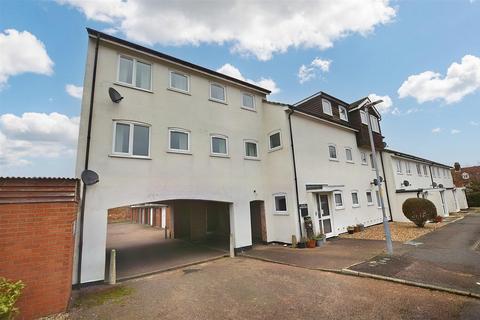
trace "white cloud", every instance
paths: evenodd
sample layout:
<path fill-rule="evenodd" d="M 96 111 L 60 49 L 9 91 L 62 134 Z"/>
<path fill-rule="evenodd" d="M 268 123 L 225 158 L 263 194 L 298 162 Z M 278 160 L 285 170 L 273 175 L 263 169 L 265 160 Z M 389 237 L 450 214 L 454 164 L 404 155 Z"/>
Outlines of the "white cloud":
<path fill-rule="evenodd" d="M 441 128 L 437 127 L 437 128 L 432 129 L 432 133 L 437 133 L 441 132 Z"/>
<path fill-rule="evenodd" d="M 469 124 L 473 126 L 479 126 L 480 124 L 479 122 L 474 121 L 470 121 Z"/>
<path fill-rule="evenodd" d="M 300 67 L 298 71 L 297 76 L 299 78 L 299 82 L 302 84 L 310 80 L 315 78 L 317 75 L 317 71 L 326 72 L 328 72 L 332 61 L 330 60 L 324 60 L 317 57 L 307 66 L 303 64 Z"/>
<path fill-rule="evenodd" d="M 20 166 L 29 164 L 33 158 L 57 158 L 63 156 L 72 156 L 75 154 L 78 135 L 79 121 L 79 117 L 69 117 L 65 115 L 54 112 L 49 114 L 29 112 L 19 116 L 11 114 L 6 114 L 0 115 L 0 166 Z"/>
<path fill-rule="evenodd" d="M 460 130 L 456 129 L 452 129 L 451 132 L 451 134 L 457 134 L 461 132 Z"/>
<path fill-rule="evenodd" d="M 280 92 L 280 90 L 277 86 L 274 80 L 270 78 L 261 78 L 260 80 L 256 81 L 250 79 L 246 79 L 241 73 L 239 69 L 232 65 L 227 63 L 222 66 L 216 70 L 216 71 L 232 77 L 240 80 L 245 81 L 263 88 L 270 90 L 272 94 Z"/>
<path fill-rule="evenodd" d="M 460 101 L 463 97 L 480 89 L 480 58 L 472 55 L 465 55 L 462 59 L 460 63 L 455 62 L 451 64 L 447 71 L 446 76 L 442 78 L 442 74 L 431 71 L 426 71 L 419 74 L 409 76 L 398 90 L 399 98 L 412 97 L 416 99 L 418 103 L 423 103 L 428 101 L 443 100 L 448 104 Z"/>
<path fill-rule="evenodd" d="M 72 84 L 67 84 L 65 87 L 66 92 L 71 96 L 75 98 L 80 99 L 82 98 L 83 91 L 83 87 L 79 86 L 76 86 Z"/>
<path fill-rule="evenodd" d="M 333 46 L 334 41 L 356 33 L 365 36 L 374 31 L 376 26 L 386 24 L 392 21 L 396 14 L 395 9 L 389 4 L 389 0 L 372 0 L 314 1 L 304 0 L 300 1 L 278 0 L 273 6 L 271 1 L 248 1 L 240 0 L 224 1 L 220 0 L 204 2 L 191 0 L 187 1 L 115 0 L 92 1 L 78 0 L 57 0 L 58 3 L 72 6 L 84 14 L 89 19 L 104 22 L 125 34 L 128 39 L 149 44 L 174 45 L 198 45 L 204 43 L 225 44 L 230 46 L 232 52 L 254 56 L 261 60 L 270 60 L 273 54 L 286 52 L 289 48 L 310 48 L 325 49 Z"/>
<path fill-rule="evenodd" d="M 382 114 L 386 114 L 392 112 L 392 114 L 397 114 L 400 112 L 397 107 L 394 110 L 390 111 L 391 107 L 392 107 L 393 103 L 391 99 L 388 95 L 381 96 L 374 93 L 372 93 L 368 95 L 369 98 L 372 102 L 380 100 L 383 100 L 383 102 L 376 105 L 375 106 L 376 109 Z"/>
<path fill-rule="evenodd" d="M 0 33 L 0 90 L 7 82 L 9 77 L 28 72 L 47 75 L 53 74 L 53 62 L 47 54 L 44 44 L 28 31 L 24 31 L 20 32 L 14 29 L 7 29 Z"/>

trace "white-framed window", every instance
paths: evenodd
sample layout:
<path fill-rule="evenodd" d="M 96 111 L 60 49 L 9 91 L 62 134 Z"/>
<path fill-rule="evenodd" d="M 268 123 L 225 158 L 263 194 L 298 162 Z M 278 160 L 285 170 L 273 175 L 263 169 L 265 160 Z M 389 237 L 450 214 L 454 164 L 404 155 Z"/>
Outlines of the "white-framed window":
<path fill-rule="evenodd" d="M 210 98 L 211 100 L 221 102 L 226 103 L 226 87 L 217 83 L 210 83 Z"/>
<path fill-rule="evenodd" d="M 280 214 L 286 214 L 287 212 L 287 203 L 286 194 L 284 193 L 273 194 L 274 199 L 274 203 L 275 213 Z"/>
<path fill-rule="evenodd" d="M 447 174 L 448 170 L 447 169 L 443 169 L 444 173 L 444 178 L 447 178 Z"/>
<path fill-rule="evenodd" d="M 148 63 L 129 57 L 123 55 L 119 55 L 118 62 L 117 82 L 128 85 L 133 87 L 151 91 L 152 75 L 152 65 Z"/>
<path fill-rule="evenodd" d="M 280 131 L 274 131 L 269 134 L 269 151 L 272 151 L 280 149 L 282 146 L 281 135 Z"/>
<path fill-rule="evenodd" d="M 366 191 L 366 193 L 367 205 L 369 206 L 373 205 L 373 201 L 372 192 L 370 191 Z"/>
<path fill-rule="evenodd" d="M 418 163 L 416 163 L 416 168 L 418 176 L 421 176 L 422 174 L 421 165 Z"/>
<path fill-rule="evenodd" d="M 253 140 L 244 140 L 245 158 L 248 159 L 257 159 L 259 158 L 258 153 L 258 145 L 257 141 Z"/>
<path fill-rule="evenodd" d="M 343 199 L 342 194 L 342 193 L 338 191 L 333 193 L 334 199 L 335 209 L 343 209 L 344 207 Z"/>
<path fill-rule="evenodd" d="M 360 207 L 359 199 L 358 195 L 358 191 L 355 190 L 351 192 L 352 202 L 352 207 Z"/>
<path fill-rule="evenodd" d="M 362 165 L 368 165 L 367 156 L 366 152 L 361 152 L 361 161 Z"/>
<path fill-rule="evenodd" d="M 405 162 L 406 172 L 407 175 L 411 175 L 411 168 L 410 163 L 411 162 L 407 161 Z"/>
<path fill-rule="evenodd" d="M 437 169 L 437 175 L 439 179 L 441 176 L 440 172 L 440 168 L 438 166 Z"/>
<path fill-rule="evenodd" d="M 333 115 L 332 111 L 332 107 L 330 101 L 326 100 L 327 99 L 322 99 L 322 108 L 324 113 L 329 115 Z"/>
<path fill-rule="evenodd" d="M 377 203 L 378 208 L 381 208 L 381 203 L 379 191 L 377 191 L 379 190 L 375 191 L 376 195 Z"/>
<path fill-rule="evenodd" d="M 336 145 L 332 144 L 330 144 L 328 145 L 329 159 L 331 160 L 338 161 L 337 151 L 336 149 Z"/>
<path fill-rule="evenodd" d="M 133 122 L 123 121 L 114 121 L 113 128 L 113 141 L 112 154 L 117 155 L 148 158 L 150 155 L 150 125 Z"/>
<path fill-rule="evenodd" d="M 437 177 L 436 176 L 435 167 L 431 167 L 432 175 L 433 178 Z"/>
<path fill-rule="evenodd" d="M 346 149 L 345 147 L 346 161 L 350 163 L 354 163 L 353 158 L 352 149 L 348 147 Z"/>
<path fill-rule="evenodd" d="M 348 115 L 347 108 L 343 106 L 338 105 L 340 106 L 338 106 L 339 110 L 339 115 L 341 120 L 348 121 Z"/>
<path fill-rule="evenodd" d="M 370 115 L 370 116 L 372 131 L 378 133 L 380 132 L 379 128 L 379 124 L 378 120 L 374 115 Z"/>
<path fill-rule="evenodd" d="M 372 169 L 375 169 L 375 164 L 373 159 L 373 155 L 371 154 L 369 154 L 371 166 Z"/>
<path fill-rule="evenodd" d="M 216 156 L 227 157 L 228 155 L 228 137 L 224 136 L 225 135 L 212 134 L 211 137 L 211 155 Z"/>
<path fill-rule="evenodd" d="M 398 174 L 402 174 L 402 163 L 400 159 L 397 159 L 395 160 L 396 164 L 396 170 Z"/>
<path fill-rule="evenodd" d="M 462 175 L 462 179 L 467 180 L 471 177 L 470 176 L 469 173 L 465 172 L 463 172 Z"/>
<path fill-rule="evenodd" d="M 254 95 L 247 93 L 242 93 L 242 107 L 246 109 L 253 110 L 255 110 L 256 107 L 255 103 L 255 99 Z"/>
<path fill-rule="evenodd" d="M 184 129 L 178 128 L 169 128 L 168 131 L 169 144 L 169 149 L 167 149 L 171 152 L 182 153 L 190 153 L 190 131 Z"/>
<path fill-rule="evenodd" d="M 368 125 L 367 114 L 364 110 L 360 110 L 361 123 L 367 125 Z"/>
<path fill-rule="evenodd" d="M 170 71 L 169 74 L 169 88 L 174 90 L 188 93 L 190 90 L 190 76 L 186 74 L 176 71 Z"/>
<path fill-rule="evenodd" d="M 428 174 L 427 165 L 423 165 L 423 170 L 424 176 L 428 176 Z"/>

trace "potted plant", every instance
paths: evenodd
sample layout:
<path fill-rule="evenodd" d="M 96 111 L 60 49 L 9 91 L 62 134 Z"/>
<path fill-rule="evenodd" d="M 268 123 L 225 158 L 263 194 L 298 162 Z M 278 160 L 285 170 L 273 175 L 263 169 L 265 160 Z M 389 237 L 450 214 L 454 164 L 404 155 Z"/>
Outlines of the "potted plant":
<path fill-rule="evenodd" d="M 315 237 L 316 242 L 316 246 L 319 247 L 326 242 L 326 238 L 324 234 L 320 233 Z"/>
<path fill-rule="evenodd" d="M 441 223 L 443 221 L 443 217 L 438 215 L 434 218 L 434 222 L 437 223 Z"/>
<path fill-rule="evenodd" d="M 357 225 L 359 232 L 360 232 L 364 231 L 365 227 L 363 226 L 365 225 L 360 223 L 358 224 Z"/>
<path fill-rule="evenodd" d="M 297 244 L 297 248 L 304 249 L 302 248 L 306 248 L 307 239 L 306 237 L 302 237 L 298 243 Z"/>
<path fill-rule="evenodd" d="M 352 226 L 348 226 L 347 229 L 347 230 L 349 234 L 353 234 L 355 230 L 356 229 Z"/>
<path fill-rule="evenodd" d="M 313 238 L 308 239 L 307 244 L 307 248 L 315 248 L 316 246 L 316 241 L 315 237 L 311 237 Z"/>
<path fill-rule="evenodd" d="M 354 233 L 360 232 L 360 227 L 358 224 L 353 226 L 354 230 Z"/>

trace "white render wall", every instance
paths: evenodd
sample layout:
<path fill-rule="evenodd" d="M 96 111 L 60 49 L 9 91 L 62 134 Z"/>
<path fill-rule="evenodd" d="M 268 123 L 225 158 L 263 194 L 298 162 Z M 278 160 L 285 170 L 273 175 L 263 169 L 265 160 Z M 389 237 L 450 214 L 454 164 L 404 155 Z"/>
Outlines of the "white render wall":
<path fill-rule="evenodd" d="M 292 129 L 294 137 L 299 193 L 299 202 L 308 204 L 309 215 L 313 218 L 315 232 L 319 232 L 317 204 L 313 193 L 306 190 L 306 184 L 315 184 L 342 185 L 337 189 L 342 191 L 342 196 L 344 204 L 344 209 L 335 209 L 332 193 L 329 193 L 330 208 L 332 215 L 334 235 L 344 233 L 349 225 L 361 223 L 367 226 L 382 223 L 382 211 L 377 205 L 375 187 L 371 183 L 375 177 L 375 172 L 371 166 L 369 154 L 372 153 L 367 149 L 358 149 L 356 140 L 355 131 L 297 113 L 292 115 Z M 332 143 L 336 145 L 339 161 L 330 161 L 328 146 Z M 358 191 L 360 207 L 352 207 L 351 191 Z M 352 149 L 354 163 L 346 162 L 345 147 Z M 367 205 L 366 190 L 372 191 L 374 205 Z M 368 165 L 361 164 L 360 151 L 367 152 Z M 378 154 L 377 159 L 380 172 L 383 172 Z M 388 214 L 388 203 L 384 195 L 385 206 Z"/>
<path fill-rule="evenodd" d="M 99 174 L 100 182 L 87 188 L 85 209 L 82 278 L 82 283 L 104 279 L 104 273 L 107 214 L 109 208 L 139 203 L 176 199 L 199 199 L 232 203 L 231 222 L 235 236 L 235 247 L 251 246 L 250 212 L 249 203 L 253 200 L 264 200 L 269 241 L 290 241 L 291 235 L 295 230 L 295 198 L 292 192 L 293 178 L 288 149 L 289 133 L 282 130 L 283 149 L 271 153 L 267 152 L 267 132 L 277 129 L 285 124 L 285 113 L 282 107 L 268 105 L 268 120 L 262 102 L 264 95 L 233 83 L 223 81 L 118 47 L 114 47 L 101 42 L 98 59 L 89 168 Z M 121 158 L 112 156 L 113 120 L 131 120 L 151 125 L 150 159 Z M 117 76 L 117 60 L 120 52 L 152 63 L 152 93 L 115 84 Z M 84 164 L 94 45 L 94 40 L 90 40 L 83 97 L 76 174 L 80 177 Z M 168 153 L 168 127 L 184 128 L 191 131 L 191 154 Z M 180 70 L 190 74 L 190 95 L 168 90 L 169 70 Z M 210 157 L 210 134 L 221 134 L 229 137 L 229 158 Z M 227 86 L 227 105 L 209 101 L 209 80 L 213 80 Z M 272 193 L 287 192 L 288 216 L 272 217 L 273 203 Z M 244 139 L 258 140 L 259 161 L 244 159 Z M 244 90 L 255 95 L 257 112 L 241 109 L 241 94 Z M 119 104 L 112 103 L 108 95 L 108 87 L 113 87 L 121 93 L 124 98 Z M 262 174 L 265 170 L 279 175 L 268 180 Z M 277 112 L 284 123 L 275 124 L 276 120 L 271 119 Z"/>

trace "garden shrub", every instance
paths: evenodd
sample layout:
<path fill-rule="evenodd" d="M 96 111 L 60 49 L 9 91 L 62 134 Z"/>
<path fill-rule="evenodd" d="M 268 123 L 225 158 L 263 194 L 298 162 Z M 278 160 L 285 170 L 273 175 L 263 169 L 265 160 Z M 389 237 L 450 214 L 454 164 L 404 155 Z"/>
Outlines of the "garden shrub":
<path fill-rule="evenodd" d="M 18 313 L 18 309 L 14 306 L 22 291 L 25 286 L 22 281 L 12 282 L 0 276 L 0 320 L 7 320 L 12 319 Z"/>
<path fill-rule="evenodd" d="M 402 210 L 404 214 L 409 220 L 413 222 L 419 227 L 424 227 L 425 223 L 430 220 L 434 220 L 437 215 L 436 208 L 432 201 L 422 198 L 409 198 L 404 202 L 402 206 Z"/>
<path fill-rule="evenodd" d="M 467 192 L 466 196 L 467 198 L 467 202 L 469 207 L 480 207 L 480 191 L 476 192 Z"/>

